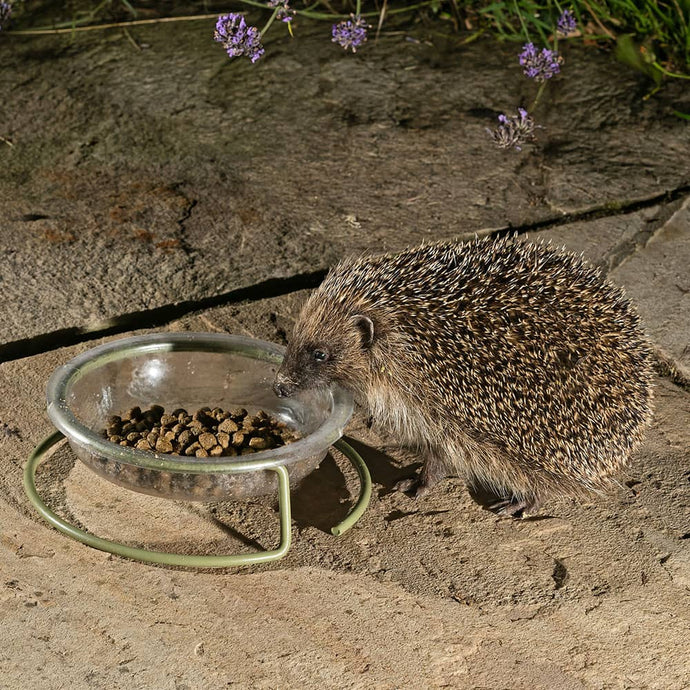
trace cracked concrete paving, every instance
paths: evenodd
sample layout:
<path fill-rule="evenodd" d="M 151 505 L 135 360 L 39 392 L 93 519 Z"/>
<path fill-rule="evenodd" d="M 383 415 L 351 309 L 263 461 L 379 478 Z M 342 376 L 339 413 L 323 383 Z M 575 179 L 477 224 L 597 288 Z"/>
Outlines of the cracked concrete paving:
<path fill-rule="evenodd" d="M 550 85 L 541 116 L 540 147 L 531 155 L 507 154 L 490 147 L 485 129 L 495 123 L 496 115 L 532 98 L 530 82 L 520 79 L 513 46 L 479 43 L 452 50 L 451 42 L 411 43 L 393 34 L 347 60 L 321 37 L 322 25 L 301 25 L 299 41 L 277 41 L 258 65 L 229 62 L 201 23 L 136 29 L 146 49 L 138 52 L 117 32 L 68 39 L 7 37 L 0 45 L 3 68 L 0 79 L 2 135 L 14 144 L 2 147 L 0 253 L 6 314 L 0 325 L 0 345 L 68 327 L 99 328 L 119 315 L 217 294 L 271 278 L 327 267 L 347 251 L 400 248 L 423 239 L 437 239 L 509 225 L 517 226 L 599 207 L 616 208 L 690 185 L 687 161 L 690 133 L 686 123 L 668 114 L 671 107 L 686 111 L 687 92 L 673 83 L 654 99 L 641 101 L 644 85 L 633 72 L 601 53 L 566 45 L 567 77 Z"/>
<path fill-rule="evenodd" d="M 396 247 L 421 240 L 532 222 L 611 203 L 611 216 L 581 220 L 527 234 L 579 252 L 606 269 L 638 304 L 652 338 L 687 365 L 689 346 L 690 221 L 686 197 L 620 214 L 613 201 L 655 198 L 661 191 L 687 187 L 688 126 L 663 116 L 662 100 L 640 101 L 642 84 L 604 55 L 575 49 L 567 56 L 572 80 L 558 86 L 545 114 L 549 134 L 543 149 L 524 157 L 505 157 L 485 148 L 481 110 L 504 110 L 525 88 L 505 67 L 512 49 L 480 44 L 457 52 L 385 39 L 369 53 L 346 62 L 308 31 L 290 46 L 278 40 L 259 72 L 222 62 L 199 26 L 141 31 L 150 48 L 134 55 L 119 36 L 40 44 L 50 61 L 31 55 L 38 42 L 2 43 L 1 90 L 24 84 L 2 103 L 16 148 L 2 151 L 9 173 L 0 180 L 0 273 L 6 298 L 0 344 L 70 326 L 85 327 L 129 312 L 212 295 L 268 278 L 327 266 L 346 252 Z M 99 340 L 0 363 L 0 688 L 312 688 L 688 688 L 690 684 L 687 644 L 690 618 L 690 394 L 659 378 L 654 424 L 616 494 L 587 503 L 553 501 L 538 521 L 499 520 L 476 504 L 458 479 L 449 479 L 419 502 L 389 490 L 415 458 L 369 430 L 358 413 L 346 431 L 368 462 L 376 486 L 370 507 L 358 526 L 338 540 L 326 530 L 346 512 L 355 478 L 339 456 L 330 457 L 293 493 L 294 545 L 285 560 L 269 566 L 201 573 L 139 564 L 89 549 L 49 529 L 33 511 L 21 488 L 22 467 L 32 448 L 51 428 L 45 412 L 44 387 L 52 370 Z M 38 481 L 51 506 L 101 535 L 183 552 L 227 552 L 256 542 L 269 548 L 278 536 L 273 498 L 213 505 L 170 502 L 124 491 L 92 474 L 62 447 L 46 463 Z M 165 325 L 163 329 L 235 332 L 282 342 L 306 294 L 302 292 L 202 311 Z M 198 53 L 174 50 L 179 41 L 198 46 Z"/>
<path fill-rule="evenodd" d="M 685 688 L 690 681 L 686 650 L 690 616 L 690 478 L 688 474 L 690 396 L 664 380 L 657 381 L 657 412 L 654 425 L 616 495 L 582 504 L 558 500 L 548 506 L 543 520 L 522 522 L 496 518 L 473 502 L 462 483 L 451 478 L 420 502 L 389 490 L 413 458 L 371 432 L 358 415 L 347 430 L 370 466 L 376 487 L 371 505 L 358 527 L 339 540 L 327 534 L 328 527 L 343 516 L 355 482 L 340 458 L 331 456 L 293 493 L 294 545 L 283 562 L 239 571 L 193 572 L 138 564 L 88 549 L 46 528 L 32 510 L 21 488 L 21 467 L 32 446 L 50 429 L 41 392 L 52 369 L 92 344 L 83 344 L 0 365 L 0 417 L 21 434 L 1 441 L 6 457 L 0 479 L 2 539 L 0 612 L 3 618 L 3 687 L 95 687 L 208 688 L 220 686 L 334 688 L 502 687 L 531 688 Z M 271 498 L 233 504 L 195 505 L 158 500 L 121 490 L 93 474 L 62 449 L 49 460 L 39 485 L 56 510 L 99 534 L 146 546 L 188 552 L 222 553 L 258 542 L 267 548 L 277 541 L 276 511 Z M 306 293 L 215 309 L 169 324 L 168 329 L 235 332 L 280 342 L 289 330 Z M 640 234 L 657 213 L 649 210 L 617 224 L 608 218 L 542 235 L 599 263 L 629 238 Z M 681 254 L 675 240 L 686 204 L 655 232 L 655 241 Z M 652 242 L 621 264 L 643 259 Z M 663 308 L 658 295 L 641 309 Z M 632 272 L 626 291 L 637 284 Z"/>

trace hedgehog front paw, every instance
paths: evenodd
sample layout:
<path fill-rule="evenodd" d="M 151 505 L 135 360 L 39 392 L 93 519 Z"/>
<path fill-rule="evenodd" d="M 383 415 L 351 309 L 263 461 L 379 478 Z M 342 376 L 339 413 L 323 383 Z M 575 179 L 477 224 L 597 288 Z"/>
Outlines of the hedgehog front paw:
<path fill-rule="evenodd" d="M 394 490 L 408 494 L 415 499 L 421 497 L 428 492 L 429 488 L 425 483 L 423 483 L 419 476 L 415 475 L 415 476 L 403 479 L 397 482 L 394 486 Z"/>
<path fill-rule="evenodd" d="M 511 497 L 499 501 L 488 506 L 488 510 L 492 511 L 498 515 L 516 518 L 526 518 L 534 516 L 538 512 L 540 505 L 540 501 L 536 498 L 529 498 L 519 499 L 515 497 Z"/>

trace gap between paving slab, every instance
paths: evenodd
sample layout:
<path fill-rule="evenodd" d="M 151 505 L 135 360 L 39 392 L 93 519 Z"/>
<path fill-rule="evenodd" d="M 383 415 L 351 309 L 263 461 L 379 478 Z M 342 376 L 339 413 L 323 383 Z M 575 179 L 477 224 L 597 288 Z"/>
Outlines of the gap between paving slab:
<path fill-rule="evenodd" d="M 379 249 L 394 251 L 422 240 L 454 237 L 461 230 L 532 227 L 553 216 L 659 194 L 688 184 L 686 125 L 667 113 L 680 96 L 674 83 L 647 101 L 640 101 L 640 77 L 602 53 L 567 45 L 567 80 L 553 80 L 540 119 L 539 145 L 519 156 L 493 149 L 485 133 L 501 111 L 529 99 L 532 84 L 518 78 L 514 47 L 480 41 L 454 51 L 443 41 L 405 42 L 403 32 L 385 36 L 349 60 L 321 35 L 322 26 L 303 23 L 299 41 L 278 42 L 258 65 L 229 62 L 202 25 L 135 29 L 147 49 L 137 52 L 118 32 L 61 39 L 10 38 L 1 45 L 8 132 L 15 147 L 4 149 L 5 174 L 0 181 L 0 250 L 6 311 L 0 331 L 0 342 L 17 342 L 69 328 L 87 331 L 121 315 L 204 298 L 275 277 L 295 275 L 330 265 L 346 252 Z"/>
<path fill-rule="evenodd" d="M 327 269 L 318 269 L 313 271 L 282 278 L 270 278 L 259 283 L 203 298 L 168 304 L 153 308 L 120 315 L 101 325 L 96 324 L 89 327 L 72 327 L 10 342 L 0 345 L 0 363 L 14 360 L 63 347 L 141 328 L 160 327 L 189 314 L 220 306 L 225 306 L 245 301 L 257 301 L 316 287 L 325 277 Z M 674 211 L 684 196 L 690 192 L 690 184 L 650 197 L 622 203 L 614 207 L 610 204 L 518 226 L 507 226 L 458 235 L 459 239 L 489 236 L 493 237 L 516 236 L 549 230 L 572 224 L 626 215 L 662 204 L 663 208 L 655 222 L 654 228 L 661 227 Z M 609 256 L 601 258 L 600 265 L 608 271 L 618 266 L 643 243 L 648 240 L 654 229 L 648 227 L 638 236 L 624 239 Z M 192 203 L 187 212 L 187 218 L 191 213 Z"/>
<path fill-rule="evenodd" d="M 501 687 L 509 676 L 514 688 L 586 688 L 628 682 L 640 687 L 686 687 L 690 677 L 683 655 L 687 625 L 687 485 L 682 453 L 688 430 L 679 424 L 689 400 L 662 383 L 658 418 L 630 472 L 635 487 L 607 500 L 575 505 L 567 501 L 554 501 L 544 519 L 524 522 L 498 519 L 472 503 L 461 481 L 449 480 L 420 502 L 386 490 L 381 456 L 371 463 L 377 489 L 367 514 L 354 530 L 339 540 L 323 532 L 306 511 L 296 515 L 295 544 L 283 562 L 239 572 L 196 573 L 137 564 L 94 551 L 44 527 L 24 506 L 19 467 L 7 466 L 0 479 L 2 534 L 0 553 L 0 601 L 5 677 L 19 688 L 34 660 L 79 685 L 97 657 L 96 684 L 117 688 L 120 672 L 144 687 L 155 687 L 161 667 L 193 687 L 216 686 L 231 679 L 243 687 L 271 687 L 279 677 L 302 687 L 404 688 L 429 687 Z M 65 476 L 44 477 L 55 492 L 64 490 L 68 510 L 88 526 L 171 547 L 220 549 L 232 541 L 204 515 L 173 502 L 151 502 L 142 494 L 123 495 L 78 464 Z M 221 308 L 169 325 L 176 330 L 211 328 L 275 340 L 279 328 L 287 331 L 298 310 L 301 294 Z M 39 419 L 37 427 L 6 447 L 11 454 L 31 446 L 29 435 L 44 433 L 43 400 L 35 393 L 52 367 L 85 347 L 77 346 L 0 366 L 0 398 L 24 419 Z M 223 523 L 240 524 L 244 537 L 266 543 L 276 535 L 271 503 L 222 507 L 216 517 Z M 388 449 L 358 421 L 349 430 L 367 447 Z M 312 478 L 321 491 L 331 470 L 321 467 Z"/>

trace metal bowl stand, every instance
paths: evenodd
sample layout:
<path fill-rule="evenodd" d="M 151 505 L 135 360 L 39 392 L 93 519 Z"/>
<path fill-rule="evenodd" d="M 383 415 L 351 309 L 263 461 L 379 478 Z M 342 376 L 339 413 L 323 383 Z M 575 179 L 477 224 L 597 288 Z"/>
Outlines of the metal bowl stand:
<path fill-rule="evenodd" d="M 200 568 L 214 568 L 233 567 L 268 562 L 282 558 L 290 548 L 292 531 L 289 474 L 284 464 L 268 468 L 277 473 L 278 482 L 278 500 L 280 524 L 280 543 L 276 549 L 229 555 L 195 555 L 160 552 L 131 546 L 96 536 L 77 527 L 59 516 L 45 504 L 38 492 L 35 481 L 36 470 L 46 453 L 65 438 L 61 431 L 56 431 L 41 442 L 30 455 L 24 471 L 24 489 L 30 501 L 42 517 L 55 528 L 70 537 L 94 548 L 139 561 L 176 566 Z M 359 497 L 344 520 L 331 528 L 332 535 L 339 536 L 351 528 L 360 518 L 368 506 L 372 489 L 370 474 L 360 455 L 348 444 L 341 439 L 332 445 L 349 460 L 357 471 L 360 483 Z M 255 471 L 240 468 L 237 472 Z"/>

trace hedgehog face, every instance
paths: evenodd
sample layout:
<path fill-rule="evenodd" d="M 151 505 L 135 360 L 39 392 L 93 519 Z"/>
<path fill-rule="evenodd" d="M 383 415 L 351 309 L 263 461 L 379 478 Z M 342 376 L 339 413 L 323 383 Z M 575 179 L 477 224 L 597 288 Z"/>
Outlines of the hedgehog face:
<path fill-rule="evenodd" d="M 373 340 L 373 324 L 370 319 L 361 315 L 336 317 L 332 312 L 327 319 L 318 318 L 313 310 L 305 310 L 296 325 L 282 364 L 276 376 L 273 388 L 278 397 L 289 397 L 298 391 L 329 385 L 334 382 L 355 390 L 368 370 L 368 350 Z"/>

